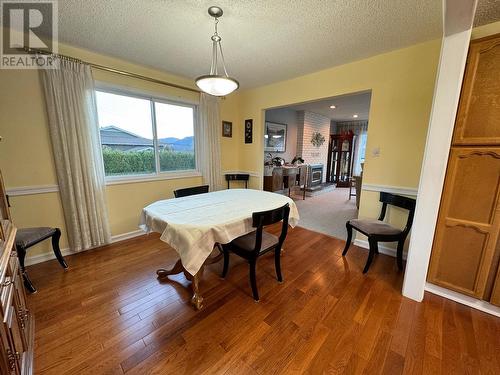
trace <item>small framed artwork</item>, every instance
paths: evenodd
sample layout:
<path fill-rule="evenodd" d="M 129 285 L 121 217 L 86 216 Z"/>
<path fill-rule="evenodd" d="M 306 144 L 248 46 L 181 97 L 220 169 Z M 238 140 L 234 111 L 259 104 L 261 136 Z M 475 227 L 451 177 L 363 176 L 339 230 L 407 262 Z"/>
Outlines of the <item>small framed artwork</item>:
<path fill-rule="evenodd" d="M 253 119 L 248 119 L 246 120 L 245 121 L 245 130 L 244 135 L 245 143 L 247 144 L 252 143 L 253 139 Z"/>
<path fill-rule="evenodd" d="M 287 124 L 278 123 L 270 122 L 265 122 L 265 137 L 264 141 L 265 151 L 274 152 L 286 152 Z"/>
<path fill-rule="evenodd" d="M 222 121 L 222 136 L 225 137 L 232 137 L 232 122 L 224 121 Z"/>

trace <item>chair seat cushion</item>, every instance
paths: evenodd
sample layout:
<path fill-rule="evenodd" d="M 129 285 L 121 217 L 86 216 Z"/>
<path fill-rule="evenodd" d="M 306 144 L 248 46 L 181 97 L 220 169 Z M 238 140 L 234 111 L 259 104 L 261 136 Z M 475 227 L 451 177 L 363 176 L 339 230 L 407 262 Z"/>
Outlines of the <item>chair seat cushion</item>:
<path fill-rule="evenodd" d="M 18 230 L 15 239 L 16 247 L 20 247 L 25 249 L 42 240 L 47 238 L 51 236 L 56 232 L 56 228 L 46 227 L 35 227 L 33 228 L 23 228 Z"/>
<path fill-rule="evenodd" d="M 382 221 L 371 219 L 353 219 L 348 222 L 353 226 L 353 227 L 369 235 L 399 235 L 403 231 L 394 227 Z"/>
<path fill-rule="evenodd" d="M 253 251 L 255 248 L 256 235 L 256 231 L 247 234 L 243 236 L 239 237 L 232 241 L 233 244 L 239 248 L 248 251 Z M 268 249 L 273 246 L 277 245 L 279 241 L 278 237 L 263 231 L 262 235 L 262 239 L 261 252 Z"/>

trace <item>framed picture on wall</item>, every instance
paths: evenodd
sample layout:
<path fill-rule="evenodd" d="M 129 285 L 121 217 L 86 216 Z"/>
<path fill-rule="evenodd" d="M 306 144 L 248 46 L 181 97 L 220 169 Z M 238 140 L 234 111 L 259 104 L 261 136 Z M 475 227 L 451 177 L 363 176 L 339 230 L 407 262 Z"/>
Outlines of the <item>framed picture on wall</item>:
<path fill-rule="evenodd" d="M 225 137 L 232 137 L 232 122 L 224 121 L 222 121 L 222 136 Z"/>
<path fill-rule="evenodd" d="M 246 119 L 245 122 L 244 137 L 246 145 L 247 144 L 252 143 L 253 139 L 253 119 Z"/>
<path fill-rule="evenodd" d="M 265 122 L 265 137 L 264 141 L 265 151 L 274 152 L 285 152 L 286 150 L 287 124 L 278 123 L 270 122 Z"/>

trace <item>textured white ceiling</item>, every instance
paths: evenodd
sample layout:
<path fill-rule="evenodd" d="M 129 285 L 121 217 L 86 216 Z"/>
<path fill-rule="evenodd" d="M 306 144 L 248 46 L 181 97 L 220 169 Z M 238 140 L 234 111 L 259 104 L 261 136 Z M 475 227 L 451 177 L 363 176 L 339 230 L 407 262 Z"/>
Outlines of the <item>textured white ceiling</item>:
<path fill-rule="evenodd" d="M 208 5 L 220 5 L 224 11 L 219 27 L 229 74 L 238 79 L 243 87 L 252 87 L 290 78 L 436 38 L 441 35 L 441 1 L 437 0 L 219 0 L 141 0 L 59 0 L 59 38 L 63 42 L 192 78 L 208 72 L 211 53 L 211 36 L 213 32 L 213 21 L 207 13 Z"/>
<path fill-rule="evenodd" d="M 498 21 L 500 20 L 500 0 L 479 0 L 477 5 L 475 17 L 474 22 L 474 26 L 479 26 Z"/>
<path fill-rule="evenodd" d="M 336 121 L 344 121 L 367 120 L 368 121 L 371 97 L 371 92 L 367 92 L 363 93 L 344 95 L 312 102 L 286 107 L 297 111 L 304 110 L 320 114 Z M 353 118 L 354 113 L 358 115 L 358 118 Z M 331 105 L 336 105 L 335 109 L 330 108 Z"/>

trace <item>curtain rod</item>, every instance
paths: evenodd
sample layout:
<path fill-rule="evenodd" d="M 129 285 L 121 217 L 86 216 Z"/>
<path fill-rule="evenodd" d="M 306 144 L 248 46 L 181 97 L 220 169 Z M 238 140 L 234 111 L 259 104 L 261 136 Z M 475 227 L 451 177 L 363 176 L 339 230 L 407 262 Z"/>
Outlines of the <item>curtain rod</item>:
<path fill-rule="evenodd" d="M 29 48 L 18 48 L 21 50 L 28 53 L 33 54 L 51 55 L 59 58 L 68 60 L 75 61 L 87 64 L 93 68 L 105 71 L 147 81 L 168 86 L 175 88 L 189 91 L 193 92 L 200 93 L 200 91 L 196 89 L 172 83 L 158 79 L 126 71 L 121 70 L 98 64 L 87 62 L 73 57 L 60 54 L 55 54 L 45 51 L 37 49 Z"/>

